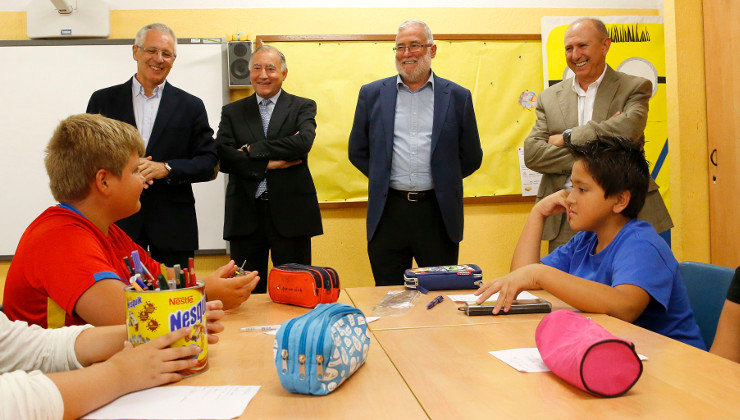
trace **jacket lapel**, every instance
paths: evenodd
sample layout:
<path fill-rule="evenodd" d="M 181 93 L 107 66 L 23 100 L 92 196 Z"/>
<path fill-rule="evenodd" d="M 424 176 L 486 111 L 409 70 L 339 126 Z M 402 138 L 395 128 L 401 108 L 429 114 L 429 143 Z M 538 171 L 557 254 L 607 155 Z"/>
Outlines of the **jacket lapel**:
<path fill-rule="evenodd" d="M 133 77 L 121 86 L 123 90 L 119 96 L 125 99 L 119 103 L 121 104 L 121 109 L 119 109 L 118 115 L 120 115 L 120 120 L 136 127 L 135 115 L 133 107 L 132 82 Z"/>
<path fill-rule="evenodd" d="M 578 126 L 578 102 L 577 95 L 573 90 L 573 83 L 576 83 L 574 76 L 570 81 L 570 83 L 564 83 L 561 85 L 560 90 L 557 94 L 558 99 L 566 129 L 569 128 Z"/>
<path fill-rule="evenodd" d="M 449 84 L 443 81 L 434 74 L 434 103 L 431 151 L 433 153 L 439 140 L 440 135 L 445 119 L 450 102 L 450 91 Z"/>
<path fill-rule="evenodd" d="M 259 111 L 256 96 L 254 93 L 244 101 L 244 111 L 243 115 L 245 124 L 248 128 L 254 141 L 262 140 L 266 138 L 262 128 L 262 120 Z"/>
<path fill-rule="evenodd" d="M 592 120 L 597 122 L 604 121 L 612 116 L 608 115 L 610 106 L 617 91 L 619 86 L 619 81 L 615 74 L 614 70 L 607 66 L 606 72 L 597 92 L 594 103 L 594 107 L 592 116 Z"/>
<path fill-rule="evenodd" d="M 177 104 L 180 99 L 173 87 L 167 82 L 164 87 L 160 103 L 147 147 L 147 155 L 151 155 L 150 152 L 161 136 L 164 129 L 167 125 L 169 120 L 177 107 Z"/>
<path fill-rule="evenodd" d="M 386 79 L 380 93 L 380 101 L 382 109 L 382 122 L 385 135 L 386 143 L 387 160 L 390 161 L 392 155 L 394 132 L 395 113 L 397 94 L 396 77 Z"/>
<path fill-rule="evenodd" d="M 279 96 L 275 105 L 268 124 L 267 134 L 267 138 L 277 138 L 281 127 L 283 124 L 289 113 L 290 107 L 292 103 L 292 96 L 283 90 Z"/>

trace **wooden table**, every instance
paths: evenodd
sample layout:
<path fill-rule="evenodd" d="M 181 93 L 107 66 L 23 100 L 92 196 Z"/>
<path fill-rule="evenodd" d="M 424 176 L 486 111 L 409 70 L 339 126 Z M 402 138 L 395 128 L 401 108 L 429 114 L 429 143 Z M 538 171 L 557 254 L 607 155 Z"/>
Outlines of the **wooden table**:
<path fill-rule="evenodd" d="M 374 330 L 373 334 L 386 352 L 427 413 L 432 418 L 468 418 L 497 416 L 504 418 L 680 418 L 737 418 L 740 414 L 740 365 L 636 326 L 605 315 L 586 314 L 617 336 L 633 341 L 638 352 L 648 357 L 641 377 L 632 389 L 620 398 L 604 398 L 593 396 L 572 386 L 551 373 L 521 373 L 491 355 L 488 351 L 536 346 L 534 337 L 538 321 L 515 321 L 513 314 L 511 322 L 472 325 L 401 329 Z"/>
<path fill-rule="evenodd" d="M 463 312 L 456 309 L 462 304 L 453 302 L 446 296 L 451 294 L 471 294 L 476 290 L 458 290 L 454 291 L 431 291 L 427 294 L 419 294 L 413 307 L 404 315 L 383 317 L 372 323 L 368 324 L 372 331 L 377 331 L 389 329 L 451 326 L 489 324 L 529 321 L 538 321 L 547 314 L 527 314 L 492 316 L 468 316 Z M 384 286 L 382 287 L 369 287 L 351 288 L 344 290 L 356 307 L 363 311 L 366 316 L 371 316 L 374 308 L 386 295 L 390 291 L 404 290 L 404 286 Z M 547 292 L 540 290 L 531 293 L 550 302 L 553 310 L 573 308 L 553 296 Z M 445 296 L 443 301 L 429 310 L 425 309 L 429 302 L 439 295 Z"/>
<path fill-rule="evenodd" d="M 371 324 L 372 343 L 366 364 L 332 394 L 320 397 L 288 393 L 280 385 L 272 357 L 273 336 L 258 332 L 239 332 L 241 326 L 278 324 L 309 311 L 304 308 L 272 303 L 266 295 L 254 295 L 237 310 L 229 311 L 223 322 L 227 329 L 220 336 L 222 342 L 209 348 L 210 370 L 184 380 L 179 385 L 258 385 L 262 386 L 243 414 L 242 418 L 372 418 L 435 419 L 488 417 L 547 418 L 737 418 L 740 414 L 740 365 L 606 315 L 586 314 L 616 335 L 634 342 L 638 353 L 648 356 L 642 377 L 625 396 L 609 399 L 593 396 L 568 384 L 551 373 L 521 373 L 492 356 L 489 351 L 535 346 L 534 332 L 543 314 L 468 317 L 456 309 L 456 305 L 447 299 L 432 310 L 426 310 L 426 304 L 436 295 L 458 293 L 443 291 L 424 295 L 408 313 L 402 316 L 382 318 Z M 369 315 L 373 307 L 387 292 L 401 287 L 353 288 L 342 292 L 340 302 L 353 304 Z M 546 293 L 535 290 L 536 295 L 551 301 L 554 309 L 568 306 Z"/>
<path fill-rule="evenodd" d="M 272 357 L 274 336 L 258 332 L 241 332 L 238 328 L 246 326 L 279 324 L 289 319 L 306 313 L 309 309 L 272 303 L 267 295 L 253 295 L 239 308 L 228 312 L 222 323 L 227 329 L 220 335 L 220 343 L 209 347 L 209 371 L 180 381 L 177 385 L 205 386 L 214 385 L 261 385 L 260 389 L 247 407 L 241 418 L 346 418 L 359 419 L 390 418 L 427 419 L 426 415 L 380 345 L 372 338 L 366 363 L 337 390 L 326 396 L 311 396 L 291 393 L 283 389 L 280 383 Z M 343 303 L 351 303 L 346 296 L 339 299 Z"/>

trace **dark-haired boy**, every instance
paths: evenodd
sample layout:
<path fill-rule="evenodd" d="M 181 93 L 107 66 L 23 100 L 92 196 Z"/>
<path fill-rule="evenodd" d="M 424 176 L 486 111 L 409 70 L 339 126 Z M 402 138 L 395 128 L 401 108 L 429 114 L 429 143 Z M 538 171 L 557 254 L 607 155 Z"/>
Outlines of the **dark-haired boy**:
<path fill-rule="evenodd" d="M 691 309 L 685 288 L 679 275 L 677 262 L 667 244 L 648 223 L 635 219 L 644 202 L 649 180 L 649 168 L 642 149 L 623 138 L 601 138 L 581 145 L 567 144 L 576 159 L 572 173 L 573 191 L 560 190 L 537 203 L 530 213 L 512 258 L 511 272 L 486 284 L 476 292 L 480 303 L 496 292 L 500 292 L 494 312 L 507 311 L 521 290 L 544 289 L 575 308 L 586 312 L 605 313 L 702 349 L 706 349 Z M 572 229 L 580 232 L 567 243 L 540 260 L 540 239 L 546 217 L 565 212 Z"/>

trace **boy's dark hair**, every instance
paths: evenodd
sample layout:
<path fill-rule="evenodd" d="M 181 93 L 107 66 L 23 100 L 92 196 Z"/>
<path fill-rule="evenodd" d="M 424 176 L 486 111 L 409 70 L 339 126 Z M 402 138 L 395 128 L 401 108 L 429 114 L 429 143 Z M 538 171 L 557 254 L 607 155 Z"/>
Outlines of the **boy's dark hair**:
<path fill-rule="evenodd" d="M 567 147 L 574 157 L 584 163 L 586 169 L 604 191 L 606 198 L 623 191 L 630 191 L 630 201 L 621 214 L 631 219 L 636 218 L 644 203 L 650 179 L 649 166 L 642 148 L 628 138 L 600 136 L 595 140 L 579 145 L 566 142 Z"/>

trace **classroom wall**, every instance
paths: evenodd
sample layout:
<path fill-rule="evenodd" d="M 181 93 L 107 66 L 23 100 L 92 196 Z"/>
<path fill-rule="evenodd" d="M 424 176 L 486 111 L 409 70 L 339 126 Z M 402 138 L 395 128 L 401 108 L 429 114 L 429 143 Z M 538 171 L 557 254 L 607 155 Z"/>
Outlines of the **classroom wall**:
<path fill-rule="evenodd" d="M 660 10 L 643 9 L 451 8 L 419 8 L 277 9 L 262 8 L 258 9 L 156 10 L 111 10 L 111 38 L 131 38 L 140 27 L 154 21 L 162 21 L 173 27 L 179 37 L 229 37 L 238 32 L 252 35 L 321 34 L 394 34 L 398 24 L 407 19 L 414 18 L 426 21 L 435 33 L 539 33 L 541 16 L 619 15 L 660 15 Z M 528 203 L 481 203 L 465 205 L 465 238 L 461 245 L 460 261 L 480 264 L 488 277 L 506 273 L 517 238 L 532 204 Z M 346 286 L 373 284 L 366 253 L 365 206 L 322 206 L 325 233 L 313 241 L 314 263 L 336 266 Z M 688 225 L 678 230 L 674 240 L 677 257 L 709 262 L 702 249 L 709 247 L 708 235 L 698 235 L 701 225 L 692 224 L 692 220 L 708 218 L 708 205 L 701 200 L 688 202 L 677 197 L 687 179 L 673 173 L 686 174 L 696 169 L 688 156 L 706 154 L 706 137 L 703 146 L 700 141 L 680 144 L 685 158 L 675 161 L 676 147 L 671 143 L 671 179 L 673 191 L 671 212 L 677 222 Z M 0 12 L 0 40 L 26 39 L 25 12 Z M 677 119 L 676 111 L 669 104 L 669 118 Z M 232 94 L 233 100 L 243 97 L 246 91 Z M 676 49 L 675 31 L 670 49 Z M 338 66 L 346 66 L 340 57 L 336 57 Z M 666 49 L 671 35 L 666 33 Z M 683 217 L 690 210 L 693 218 Z M 701 174 L 694 171 L 694 177 L 703 178 Z M 697 55 L 699 63 L 703 63 L 702 55 Z M 669 75 L 669 89 L 674 78 Z M 690 55 L 686 60 L 693 61 L 694 57 Z M 387 60 L 394 60 L 390 52 Z M 442 75 L 454 79 L 455 75 Z"/>

